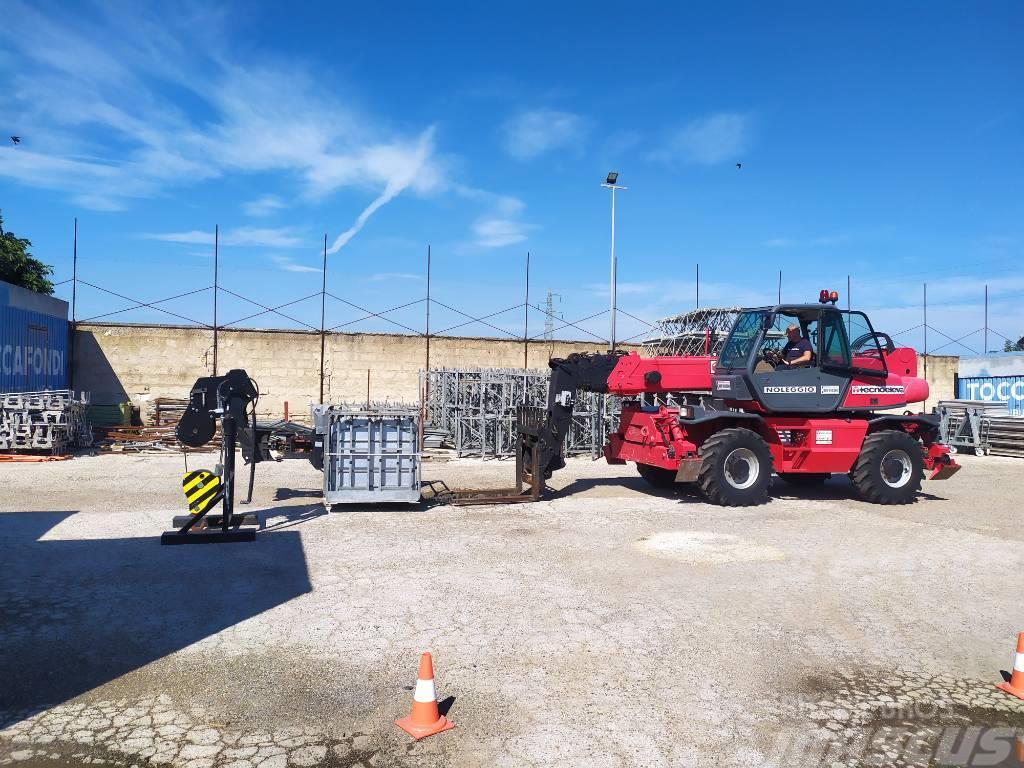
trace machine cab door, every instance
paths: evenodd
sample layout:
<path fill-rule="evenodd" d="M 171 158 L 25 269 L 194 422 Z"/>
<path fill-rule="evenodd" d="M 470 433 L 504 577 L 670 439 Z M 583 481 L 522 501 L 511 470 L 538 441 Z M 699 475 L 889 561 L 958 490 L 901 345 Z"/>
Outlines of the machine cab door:
<path fill-rule="evenodd" d="M 830 412 L 838 409 L 852 378 L 850 367 L 851 357 L 848 338 L 841 314 L 831 306 L 778 307 L 765 317 L 759 347 L 749 361 L 748 374 L 753 395 L 768 410 L 774 412 Z M 783 359 L 793 360 L 810 349 L 811 359 L 796 365 L 785 365 Z"/>

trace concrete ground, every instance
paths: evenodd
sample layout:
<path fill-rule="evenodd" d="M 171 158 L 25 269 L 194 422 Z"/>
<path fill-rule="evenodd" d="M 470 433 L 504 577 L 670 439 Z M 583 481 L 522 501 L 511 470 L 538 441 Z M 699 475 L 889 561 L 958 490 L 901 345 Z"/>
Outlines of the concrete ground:
<path fill-rule="evenodd" d="M 881 507 L 855 501 L 844 477 L 817 491 L 793 491 L 776 479 L 770 504 L 746 509 L 713 508 L 687 492 L 648 489 L 633 469 L 576 459 L 552 481 L 557 493 L 541 503 L 482 507 L 356 508 L 325 514 L 317 498 L 321 475 L 301 460 L 260 466 L 254 508 L 267 511 L 268 528 L 255 543 L 200 547 L 160 547 L 156 538 L 183 509 L 181 457 L 111 455 L 50 464 L 0 466 L 0 763 L 46 766 L 91 763 L 247 768 L 298 766 L 589 766 L 930 765 L 972 738 L 964 726 L 1024 728 L 1024 703 L 992 686 L 1011 665 L 1017 632 L 1024 628 L 1022 581 L 1024 460 L 965 456 L 958 476 L 931 484 L 913 506 Z M 392 723 L 410 710 L 419 652 L 433 651 L 439 697 L 456 729 L 415 744 Z M 510 462 L 426 462 L 423 477 L 457 487 L 501 486 L 511 480 Z M 977 748 L 1010 754 L 1013 730 L 987 732 Z"/>

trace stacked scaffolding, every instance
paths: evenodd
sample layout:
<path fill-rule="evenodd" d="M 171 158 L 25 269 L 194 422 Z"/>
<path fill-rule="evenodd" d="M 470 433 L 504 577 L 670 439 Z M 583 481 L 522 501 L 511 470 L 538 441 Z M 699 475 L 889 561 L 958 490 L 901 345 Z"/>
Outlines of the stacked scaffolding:
<path fill-rule="evenodd" d="M 549 371 L 518 369 L 455 369 L 443 368 L 420 373 L 420 385 L 425 394 L 426 422 L 431 428 L 447 430 L 459 456 L 473 456 L 487 458 L 512 456 L 515 450 L 517 409 L 522 405 L 546 406 Z M 598 457 L 609 433 L 616 429 L 621 398 L 595 393 L 579 393 L 570 430 L 565 443 L 565 454 Z"/>
<path fill-rule="evenodd" d="M 701 308 L 682 314 L 661 319 L 654 324 L 657 335 L 642 342 L 644 356 L 673 356 L 718 355 L 740 309 L 736 306 L 727 308 Z"/>
<path fill-rule="evenodd" d="M 89 447 L 92 443 L 92 436 L 87 417 L 88 397 L 86 393 L 76 393 L 70 390 L 54 390 L 39 392 L 13 393 L 0 395 L 0 451 L 47 451 L 53 454 L 63 454 L 73 447 Z"/>
<path fill-rule="evenodd" d="M 939 402 L 936 409 L 940 416 L 940 437 L 943 443 L 959 448 L 965 447 L 973 449 L 977 455 L 995 455 L 1024 457 L 1024 417 L 1010 415 L 1007 403 L 986 401 L 949 400 Z"/>

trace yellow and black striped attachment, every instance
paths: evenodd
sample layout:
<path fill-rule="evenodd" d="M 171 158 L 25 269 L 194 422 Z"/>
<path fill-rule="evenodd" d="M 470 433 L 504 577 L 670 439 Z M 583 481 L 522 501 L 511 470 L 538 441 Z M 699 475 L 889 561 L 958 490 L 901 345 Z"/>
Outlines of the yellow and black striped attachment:
<path fill-rule="evenodd" d="M 186 474 L 183 479 L 183 489 L 189 504 L 189 509 L 192 514 L 200 514 L 208 509 L 219 500 L 221 488 L 221 477 L 207 470 L 196 470 Z"/>

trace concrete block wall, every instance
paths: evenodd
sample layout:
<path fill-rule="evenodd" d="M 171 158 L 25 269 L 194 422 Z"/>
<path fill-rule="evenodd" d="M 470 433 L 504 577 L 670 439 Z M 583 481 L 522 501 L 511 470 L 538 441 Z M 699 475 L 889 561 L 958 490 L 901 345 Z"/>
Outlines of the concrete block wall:
<path fill-rule="evenodd" d="M 930 390 L 929 397 L 925 403 L 923 410 L 929 412 L 941 400 L 955 399 L 955 378 L 958 370 L 959 356 L 944 356 L 918 354 L 918 375 L 928 380 Z"/>
<path fill-rule="evenodd" d="M 107 404 L 130 400 L 146 414 L 155 397 L 186 397 L 196 378 L 213 373 L 213 332 L 204 329 L 153 325 L 78 324 L 74 354 L 74 388 L 91 392 L 95 404 Z M 266 330 L 221 330 L 218 341 L 218 370 L 221 374 L 232 368 L 243 368 L 258 382 L 261 394 L 258 411 L 261 416 L 281 418 L 286 400 L 293 415 L 307 415 L 310 404 L 319 402 L 320 340 L 319 333 Z M 368 370 L 370 399 L 419 402 L 418 371 L 425 367 L 426 340 L 422 337 L 386 334 L 329 333 L 325 348 L 325 401 L 366 400 Z M 523 367 L 522 341 L 471 337 L 431 337 L 431 367 Z M 602 351 L 602 343 L 555 342 L 550 346 L 540 341 L 529 344 L 528 367 L 546 369 L 549 356 L 562 357 L 574 352 Z"/>

